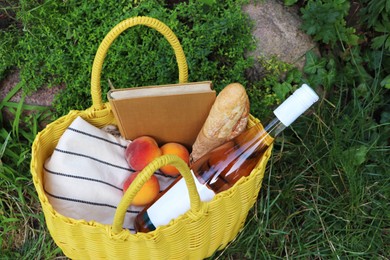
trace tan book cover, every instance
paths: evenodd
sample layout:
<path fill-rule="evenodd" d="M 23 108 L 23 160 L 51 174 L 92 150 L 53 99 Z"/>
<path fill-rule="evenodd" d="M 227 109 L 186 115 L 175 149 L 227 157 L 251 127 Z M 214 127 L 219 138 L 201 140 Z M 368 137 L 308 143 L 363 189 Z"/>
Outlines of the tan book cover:
<path fill-rule="evenodd" d="M 110 90 L 107 95 L 120 131 L 123 137 L 132 140 L 139 136 L 146 135 L 154 137 L 160 145 L 169 142 L 178 142 L 190 148 L 194 142 L 205 121 L 214 102 L 216 97 L 216 92 L 212 89 L 212 85 L 210 81 L 201 82 L 142 87 L 118 89 Z"/>

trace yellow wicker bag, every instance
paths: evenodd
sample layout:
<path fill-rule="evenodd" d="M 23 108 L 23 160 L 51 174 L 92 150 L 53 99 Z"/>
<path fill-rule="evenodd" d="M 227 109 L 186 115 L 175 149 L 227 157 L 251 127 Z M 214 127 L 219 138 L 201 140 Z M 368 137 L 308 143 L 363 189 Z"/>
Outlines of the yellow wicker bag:
<path fill-rule="evenodd" d="M 135 182 L 135 187 L 128 190 L 117 208 L 112 226 L 95 222 L 69 218 L 58 213 L 50 203 L 43 187 L 43 167 L 45 160 L 51 156 L 62 134 L 78 115 L 95 127 L 103 127 L 110 124 L 115 124 L 114 116 L 108 103 L 103 103 L 101 94 L 100 77 L 104 59 L 110 46 L 119 34 L 128 28 L 137 25 L 144 25 L 155 29 L 164 35 L 174 49 L 179 69 L 179 82 L 186 82 L 188 77 L 185 56 L 178 40 L 171 30 L 164 24 L 154 18 L 144 17 L 135 17 L 123 21 L 113 28 L 104 39 L 98 49 L 93 65 L 91 80 L 91 90 L 93 105 L 89 108 L 83 111 L 72 110 L 66 115 L 53 122 L 37 135 L 32 147 L 31 171 L 35 187 L 44 213 L 47 226 L 55 242 L 63 251 L 66 256 L 73 259 L 202 259 L 211 255 L 217 250 L 223 249 L 229 242 L 233 240 L 242 227 L 249 211 L 255 202 L 261 185 L 266 164 L 271 154 L 271 146 L 267 151 L 249 177 L 242 178 L 237 184 L 227 191 L 217 194 L 210 203 L 201 202 L 188 168 L 177 156 L 164 156 L 157 159 L 145 168 Z M 159 227 L 153 232 L 132 234 L 129 230 L 122 228 L 125 213 L 133 198 L 142 185 L 155 170 L 161 166 L 171 164 L 176 165 L 185 179 L 190 194 L 191 208 L 188 212 L 172 221 L 168 225 Z M 253 125 L 259 121 L 251 115 L 248 126 Z"/>

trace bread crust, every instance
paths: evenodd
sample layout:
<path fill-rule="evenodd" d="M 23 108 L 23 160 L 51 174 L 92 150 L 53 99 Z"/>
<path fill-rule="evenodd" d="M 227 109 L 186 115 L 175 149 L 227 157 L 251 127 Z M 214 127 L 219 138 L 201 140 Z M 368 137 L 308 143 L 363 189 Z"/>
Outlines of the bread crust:
<path fill-rule="evenodd" d="M 233 83 L 226 86 L 218 95 L 202 128 L 198 135 L 196 140 L 193 145 L 190 157 L 192 163 L 208 152 L 213 149 L 240 134 L 246 127 L 248 121 L 249 111 L 249 100 L 245 89 L 240 83 Z"/>

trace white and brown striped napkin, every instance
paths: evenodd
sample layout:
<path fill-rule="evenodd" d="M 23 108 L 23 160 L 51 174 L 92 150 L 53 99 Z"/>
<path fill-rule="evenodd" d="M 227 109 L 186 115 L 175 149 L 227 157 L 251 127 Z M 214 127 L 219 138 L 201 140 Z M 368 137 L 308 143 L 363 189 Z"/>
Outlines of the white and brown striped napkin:
<path fill-rule="evenodd" d="M 125 161 L 125 149 L 129 142 L 106 132 L 90 124 L 79 116 L 65 131 L 58 143 L 51 157 L 46 160 L 44 167 L 44 188 L 51 204 L 60 214 L 76 219 L 93 220 L 105 224 L 112 224 L 116 208 L 123 195 L 122 186 L 128 176 L 134 172 Z M 133 223 L 134 217 L 143 208 L 130 206 L 125 216 L 124 227 L 134 232 Z M 159 171 L 155 173 L 160 183 L 160 190 L 164 189 L 172 182 L 174 178 L 161 174 Z"/>

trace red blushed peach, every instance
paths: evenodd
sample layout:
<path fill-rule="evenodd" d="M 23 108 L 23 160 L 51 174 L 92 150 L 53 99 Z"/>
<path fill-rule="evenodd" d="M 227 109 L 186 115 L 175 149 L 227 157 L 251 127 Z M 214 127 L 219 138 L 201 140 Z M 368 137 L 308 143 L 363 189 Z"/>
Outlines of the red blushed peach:
<path fill-rule="evenodd" d="M 169 154 L 173 154 L 178 156 L 182 159 L 187 163 L 188 166 L 189 162 L 189 152 L 186 147 L 178 143 L 170 142 L 172 143 L 167 143 L 163 145 L 160 149 L 163 155 Z M 174 166 L 168 165 L 160 168 L 160 169 L 164 174 L 172 176 L 175 176 L 179 174 L 179 172 Z"/>
<path fill-rule="evenodd" d="M 158 146 L 157 142 L 151 137 L 147 136 L 142 136 L 133 140 L 127 147 L 125 153 L 125 157 L 129 165 L 133 170 L 138 171 L 142 170 L 146 166 L 157 157 L 161 156 L 161 151 Z"/>
<path fill-rule="evenodd" d="M 155 199 L 159 192 L 160 188 L 160 186 L 157 177 L 153 174 L 150 179 L 145 183 L 136 195 L 133 200 L 131 204 L 131 205 L 138 206 L 144 206 L 150 203 Z M 123 193 L 125 193 L 128 188 L 140 172 L 135 172 L 129 176 L 124 183 L 123 188 Z"/>

